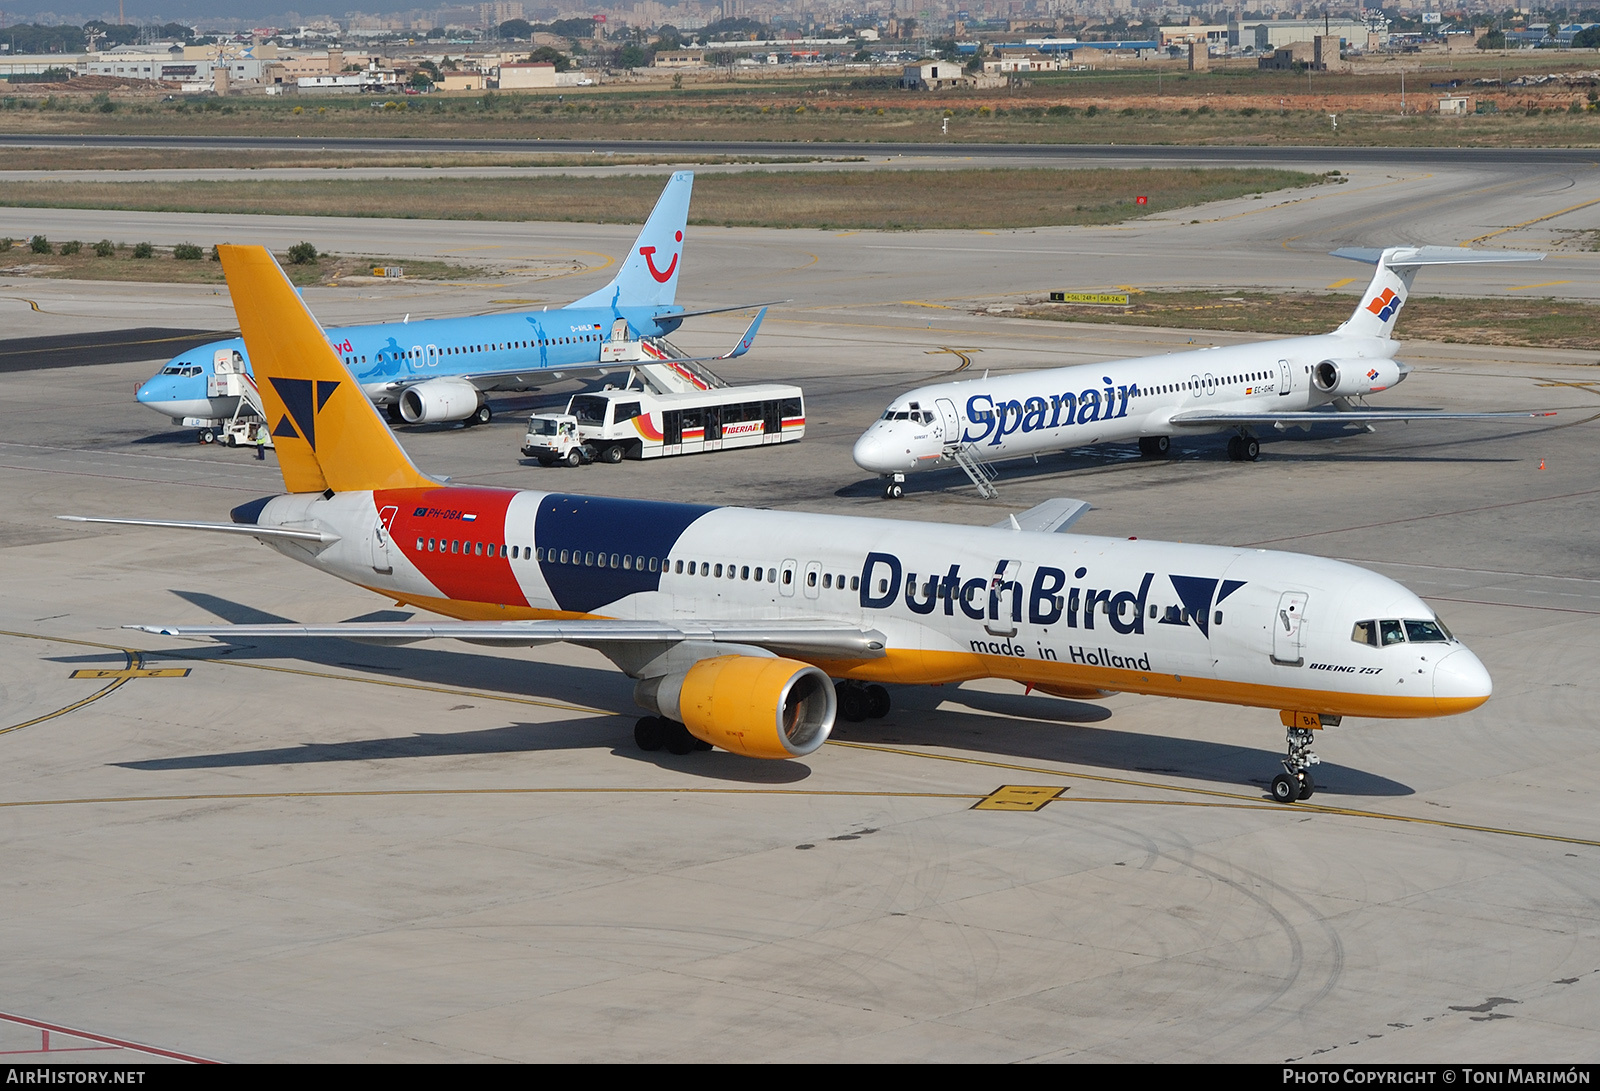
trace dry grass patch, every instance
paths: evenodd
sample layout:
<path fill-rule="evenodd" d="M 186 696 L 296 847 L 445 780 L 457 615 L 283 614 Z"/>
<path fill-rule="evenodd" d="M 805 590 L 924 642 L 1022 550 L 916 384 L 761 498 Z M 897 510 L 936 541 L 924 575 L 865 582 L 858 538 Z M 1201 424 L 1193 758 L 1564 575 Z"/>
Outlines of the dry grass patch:
<path fill-rule="evenodd" d="M 1080 322 L 1238 331 L 1288 336 L 1328 333 L 1349 317 L 1359 301 L 1359 296 L 1325 293 L 1267 293 L 1256 291 L 1165 291 L 1134 294 L 1127 309 L 1032 303 L 1005 316 Z M 1600 349 L 1600 308 L 1590 303 L 1545 299 L 1412 297 L 1407 300 L 1398 328 L 1402 338 L 1436 341 L 1589 350 Z"/>
<path fill-rule="evenodd" d="M 0 159 L 0 171 L 29 170 L 168 170 L 306 168 L 337 170 L 357 168 L 396 167 L 431 169 L 455 167 L 530 167 L 545 168 L 672 165 L 685 164 L 701 165 L 815 162 L 825 158 L 837 161 L 856 161 L 856 157 L 684 155 L 642 154 L 616 154 L 458 153 L 427 151 L 416 153 L 357 153 L 342 149 L 312 152 L 297 150 L 236 148 L 224 150 L 133 148 L 96 148 L 89 152 L 79 148 L 21 147 L 8 149 Z"/>
<path fill-rule="evenodd" d="M 1302 172 L 1256 169 L 1080 170 L 998 169 L 994 170 L 761 172 L 706 175 L 697 179 L 691 222 L 701 224 L 834 229 L 965 229 L 1113 223 L 1189 205 L 1317 183 L 1322 177 Z M 7 185 L 6 202 L 12 206 L 98 208 L 168 212 L 205 212 L 518 221 L 639 222 L 645 218 L 664 184 L 664 176 L 643 174 L 602 178 L 555 176 L 537 180 L 491 178 L 275 180 L 153 183 L 85 182 L 18 183 Z"/>
<path fill-rule="evenodd" d="M 210 244 L 201 248 L 203 255 L 199 260 L 177 258 L 174 247 L 150 247 L 148 256 L 141 256 L 140 244 L 117 243 L 109 255 L 96 254 L 93 242 L 80 242 L 77 252 L 61 254 L 62 242 L 70 249 L 72 240 L 51 241 L 51 254 L 31 252 L 28 240 L 17 240 L 9 250 L 0 250 L 0 275 L 124 282 L 218 284 L 226 282 L 220 264 L 210 259 Z M 292 263 L 284 254 L 277 257 L 293 283 L 300 286 L 336 283 L 341 277 L 367 274 L 374 265 L 403 264 L 407 279 L 445 280 L 468 279 L 486 275 L 483 269 L 435 261 L 392 262 L 379 259 L 323 254 L 310 263 Z"/>

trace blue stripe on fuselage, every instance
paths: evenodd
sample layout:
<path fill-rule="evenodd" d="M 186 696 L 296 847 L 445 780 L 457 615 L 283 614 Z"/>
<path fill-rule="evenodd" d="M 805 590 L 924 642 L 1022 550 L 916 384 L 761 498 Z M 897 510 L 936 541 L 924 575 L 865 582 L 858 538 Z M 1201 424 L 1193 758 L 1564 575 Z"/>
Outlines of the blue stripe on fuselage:
<path fill-rule="evenodd" d="M 549 494 L 540 500 L 534 527 L 534 543 L 543 550 L 540 570 L 561 610 L 587 614 L 633 593 L 658 591 L 661 572 L 650 571 L 651 557 L 663 566 L 686 528 L 707 513 L 718 509 L 713 506 L 559 494 Z M 559 561 L 563 549 L 569 554 L 567 564 Z M 630 557 L 629 565 L 620 564 L 622 556 Z M 604 567 L 596 562 L 604 555 Z"/>

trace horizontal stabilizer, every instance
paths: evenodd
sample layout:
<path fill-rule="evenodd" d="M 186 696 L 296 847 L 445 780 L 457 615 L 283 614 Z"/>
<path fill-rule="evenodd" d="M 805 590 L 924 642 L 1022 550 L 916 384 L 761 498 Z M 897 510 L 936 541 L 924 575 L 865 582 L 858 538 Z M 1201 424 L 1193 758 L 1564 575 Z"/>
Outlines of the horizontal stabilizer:
<path fill-rule="evenodd" d="M 1064 532 L 1093 507 L 1089 502 L 1067 498 L 1053 498 L 1033 507 L 1019 515 L 1013 516 L 991 526 L 1000 529 L 1014 529 L 1041 533 Z"/>
<path fill-rule="evenodd" d="M 1424 409 L 1402 410 L 1378 410 L 1355 409 L 1344 411 L 1339 410 L 1271 413 L 1181 412 L 1169 418 L 1169 424 L 1176 425 L 1305 425 L 1321 423 L 1349 424 L 1433 420 L 1468 421 L 1522 421 L 1556 416 L 1554 411 L 1479 412 L 1446 412 Z"/>
<path fill-rule="evenodd" d="M 1538 252 L 1473 250 L 1466 247 L 1418 246 L 1413 247 L 1369 248 L 1353 247 L 1341 248 L 1331 252 L 1333 256 L 1375 265 L 1381 260 L 1390 268 L 1402 268 L 1443 265 L 1524 262 L 1544 260 L 1546 254 Z"/>
<path fill-rule="evenodd" d="M 326 545 L 341 541 L 341 536 L 326 531 L 262 527 L 250 524 L 191 522 L 145 519 L 124 519 L 63 515 L 56 518 L 67 521 L 117 525 L 140 526 L 244 535 L 262 539 L 271 538 L 314 542 Z"/>
<path fill-rule="evenodd" d="M 759 308 L 763 311 L 771 306 L 792 303 L 793 299 L 785 299 L 757 303 L 753 303 L 690 311 L 664 312 L 656 316 L 658 321 L 677 320 L 694 317 L 743 311 Z"/>
<path fill-rule="evenodd" d="M 273 638 L 336 638 L 380 644 L 401 644 L 430 639 L 452 639 L 492 646 L 532 646 L 562 642 L 594 647 L 618 644 L 673 644 L 688 641 L 746 645 L 839 658 L 882 658 L 887 637 L 881 632 L 810 622 L 731 622 L 686 620 L 672 623 L 597 619 L 585 620 L 488 622 L 452 621 L 426 623 L 408 622 L 353 622 L 315 625 L 281 624 L 205 626 L 125 626 L 160 636 L 228 639 Z"/>

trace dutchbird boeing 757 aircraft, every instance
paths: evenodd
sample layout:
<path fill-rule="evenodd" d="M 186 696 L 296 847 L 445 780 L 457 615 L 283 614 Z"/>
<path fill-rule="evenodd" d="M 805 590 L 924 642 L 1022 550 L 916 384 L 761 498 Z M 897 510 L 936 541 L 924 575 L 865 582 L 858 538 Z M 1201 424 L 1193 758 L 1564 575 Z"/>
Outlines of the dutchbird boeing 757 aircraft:
<path fill-rule="evenodd" d="M 1334 422 L 1355 427 L 1395 421 L 1521 419 L 1554 415 L 1549 413 L 1447 413 L 1425 410 L 1375 409 L 1349 401 L 1387 390 L 1403 380 L 1412 369 L 1394 358 L 1400 346 L 1391 336 L 1418 269 L 1426 266 L 1542 260 L 1543 253 L 1474 251 L 1461 248 L 1428 246 L 1338 250 L 1334 255 L 1377 265 L 1372 282 L 1351 317 L 1331 333 L 924 386 L 903 394 L 858 439 L 853 452 L 856 464 L 885 478 L 885 497 L 900 498 L 907 473 L 960 465 L 986 495 L 993 495 L 989 463 L 1090 445 L 1137 440 L 1146 457 L 1166 457 L 1173 436 L 1233 431 L 1227 449 L 1232 459 L 1255 461 L 1261 448 L 1252 430 Z"/>
<path fill-rule="evenodd" d="M 163 635 L 226 638 L 326 636 L 390 643 L 446 637 L 490 645 L 533 646 L 562 641 L 596 648 L 636 681 L 635 699 L 648 713 L 635 728 L 640 746 L 686 752 L 705 743 L 759 758 L 803 757 L 823 745 L 836 721 L 886 713 L 884 683 L 949 683 L 988 677 L 1009 678 L 1059 696 L 1090 698 L 1123 691 L 1276 709 L 1289 730 L 1288 752 L 1271 794 L 1284 803 L 1312 794 L 1312 732 L 1346 717 L 1431 717 L 1465 712 L 1487 701 L 1492 687 L 1486 669 L 1415 594 L 1387 578 L 1347 564 L 1285 552 L 1077 536 L 1066 531 L 1087 504 L 1059 499 L 986 528 L 449 485 L 418 472 L 265 248 L 226 246 L 220 256 L 274 430 L 287 493 L 236 507 L 228 524 L 99 519 L 254 536 L 292 560 L 451 619 L 433 622 L 144 627 Z"/>

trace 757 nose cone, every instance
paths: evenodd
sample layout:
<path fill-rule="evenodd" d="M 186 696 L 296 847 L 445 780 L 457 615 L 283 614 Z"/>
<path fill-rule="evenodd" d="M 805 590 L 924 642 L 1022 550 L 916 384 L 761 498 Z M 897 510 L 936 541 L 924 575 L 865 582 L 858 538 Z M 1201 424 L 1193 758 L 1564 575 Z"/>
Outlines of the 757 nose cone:
<path fill-rule="evenodd" d="M 1492 681 L 1488 672 L 1479 659 L 1467 648 L 1459 648 L 1442 658 L 1434 668 L 1433 677 L 1434 697 L 1442 714 L 1464 712 L 1482 705 L 1492 694 Z"/>

